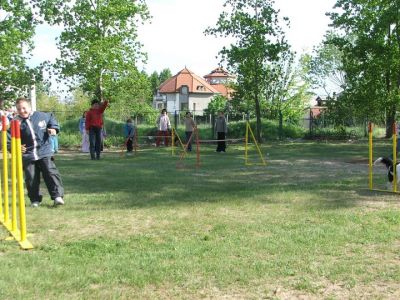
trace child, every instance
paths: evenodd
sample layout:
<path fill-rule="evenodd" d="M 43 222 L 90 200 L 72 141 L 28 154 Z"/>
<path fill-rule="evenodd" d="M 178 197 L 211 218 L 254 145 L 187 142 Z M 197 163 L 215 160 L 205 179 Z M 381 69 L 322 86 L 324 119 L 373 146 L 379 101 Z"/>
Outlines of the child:
<path fill-rule="evenodd" d="M 133 122 L 131 118 L 130 118 L 128 119 L 127 119 L 124 129 L 126 141 L 127 152 L 128 154 L 132 153 L 133 147 L 133 141 L 135 133 L 135 130 Z"/>

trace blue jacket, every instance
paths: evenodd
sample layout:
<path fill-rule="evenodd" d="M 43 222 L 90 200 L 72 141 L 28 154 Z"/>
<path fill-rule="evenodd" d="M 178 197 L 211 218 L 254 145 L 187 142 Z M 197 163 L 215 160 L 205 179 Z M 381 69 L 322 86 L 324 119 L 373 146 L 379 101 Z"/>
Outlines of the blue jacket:
<path fill-rule="evenodd" d="M 53 155 L 51 144 L 48 133 L 47 129 L 55 129 L 58 133 L 60 128 L 52 113 L 47 113 L 35 111 L 36 112 L 31 113 L 29 117 L 25 119 L 18 116 L 15 118 L 20 121 L 21 137 L 21 144 L 25 144 L 26 148 L 26 151 L 23 155 L 23 159 L 26 161 L 35 161 L 43 158 L 48 157 Z"/>

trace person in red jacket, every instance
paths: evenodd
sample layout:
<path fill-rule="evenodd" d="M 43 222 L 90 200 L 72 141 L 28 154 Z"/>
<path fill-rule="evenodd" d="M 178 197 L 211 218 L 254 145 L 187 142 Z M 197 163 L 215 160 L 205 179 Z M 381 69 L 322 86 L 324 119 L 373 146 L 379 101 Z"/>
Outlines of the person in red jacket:
<path fill-rule="evenodd" d="M 85 128 L 89 136 L 90 150 L 90 155 L 92 160 L 96 159 L 98 160 L 100 159 L 101 145 L 101 141 L 102 137 L 101 136 L 103 124 L 103 114 L 108 104 L 108 101 L 100 102 L 96 99 L 91 102 L 91 109 L 86 113 Z"/>

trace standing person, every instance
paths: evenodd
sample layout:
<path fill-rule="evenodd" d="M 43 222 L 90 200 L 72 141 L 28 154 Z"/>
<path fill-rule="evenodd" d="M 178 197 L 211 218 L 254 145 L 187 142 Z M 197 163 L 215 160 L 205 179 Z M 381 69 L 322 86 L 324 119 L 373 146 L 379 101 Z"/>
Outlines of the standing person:
<path fill-rule="evenodd" d="M 96 99 L 91 102 L 91 108 L 86 114 L 85 127 L 86 131 L 89 136 L 89 141 L 90 147 L 89 145 L 90 155 L 92 160 L 96 159 L 99 160 L 100 158 L 102 136 L 103 118 L 103 114 L 108 104 L 108 101 L 100 102 Z"/>
<path fill-rule="evenodd" d="M 64 205 L 64 189 L 60 174 L 52 158 L 52 151 L 49 136 L 59 133 L 59 125 L 52 114 L 37 111 L 32 112 L 31 103 L 25 98 L 18 98 L 16 102 L 17 115 L 15 119 L 20 122 L 21 138 L 21 147 L 23 155 L 23 165 L 25 176 L 25 181 L 32 207 L 38 207 L 42 201 L 42 196 L 40 192 L 40 173 L 42 175 L 52 200 L 54 201 L 54 205 Z"/>
<path fill-rule="evenodd" d="M 131 118 L 130 118 L 128 119 L 127 119 L 126 123 L 124 126 L 125 139 L 126 143 L 127 153 L 130 154 L 132 153 L 133 149 L 133 141 L 135 133 L 135 130 L 133 122 Z"/>
<path fill-rule="evenodd" d="M 86 112 L 87 111 L 85 111 L 82 116 L 79 120 L 79 130 L 82 137 L 81 146 L 81 151 L 85 153 L 89 153 L 89 140 L 88 135 L 85 128 Z"/>
<path fill-rule="evenodd" d="M 171 130 L 171 126 L 170 122 L 166 109 L 162 109 L 161 113 L 158 117 L 156 122 L 158 131 L 157 135 L 156 144 L 157 148 L 160 145 L 161 137 L 164 136 L 164 142 L 165 146 L 168 146 L 169 142 L 168 135 L 169 137 L 169 131 Z"/>
<path fill-rule="evenodd" d="M 192 138 L 193 131 L 195 127 L 196 126 L 194 121 L 190 112 L 186 112 L 185 119 L 184 124 L 185 122 L 185 132 L 187 147 L 186 145 L 187 151 L 191 152 L 192 150 L 192 144 L 193 136 Z"/>
<path fill-rule="evenodd" d="M 219 111 L 219 115 L 216 120 L 215 123 L 215 130 L 217 137 L 218 142 L 217 143 L 217 147 L 216 152 L 225 152 L 226 150 L 226 144 L 225 139 L 227 131 L 227 126 L 225 117 L 223 111 Z"/>

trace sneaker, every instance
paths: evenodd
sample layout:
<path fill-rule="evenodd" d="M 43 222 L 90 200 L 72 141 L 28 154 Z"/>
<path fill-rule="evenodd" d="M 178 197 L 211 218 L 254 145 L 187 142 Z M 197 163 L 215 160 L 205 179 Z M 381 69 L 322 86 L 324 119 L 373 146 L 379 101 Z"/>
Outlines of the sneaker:
<path fill-rule="evenodd" d="M 62 197 L 56 197 L 54 201 L 54 205 L 64 205 L 64 201 Z"/>
<path fill-rule="evenodd" d="M 36 208 L 40 206 L 40 202 L 36 201 L 34 202 L 32 202 L 30 206 L 34 208 Z"/>

